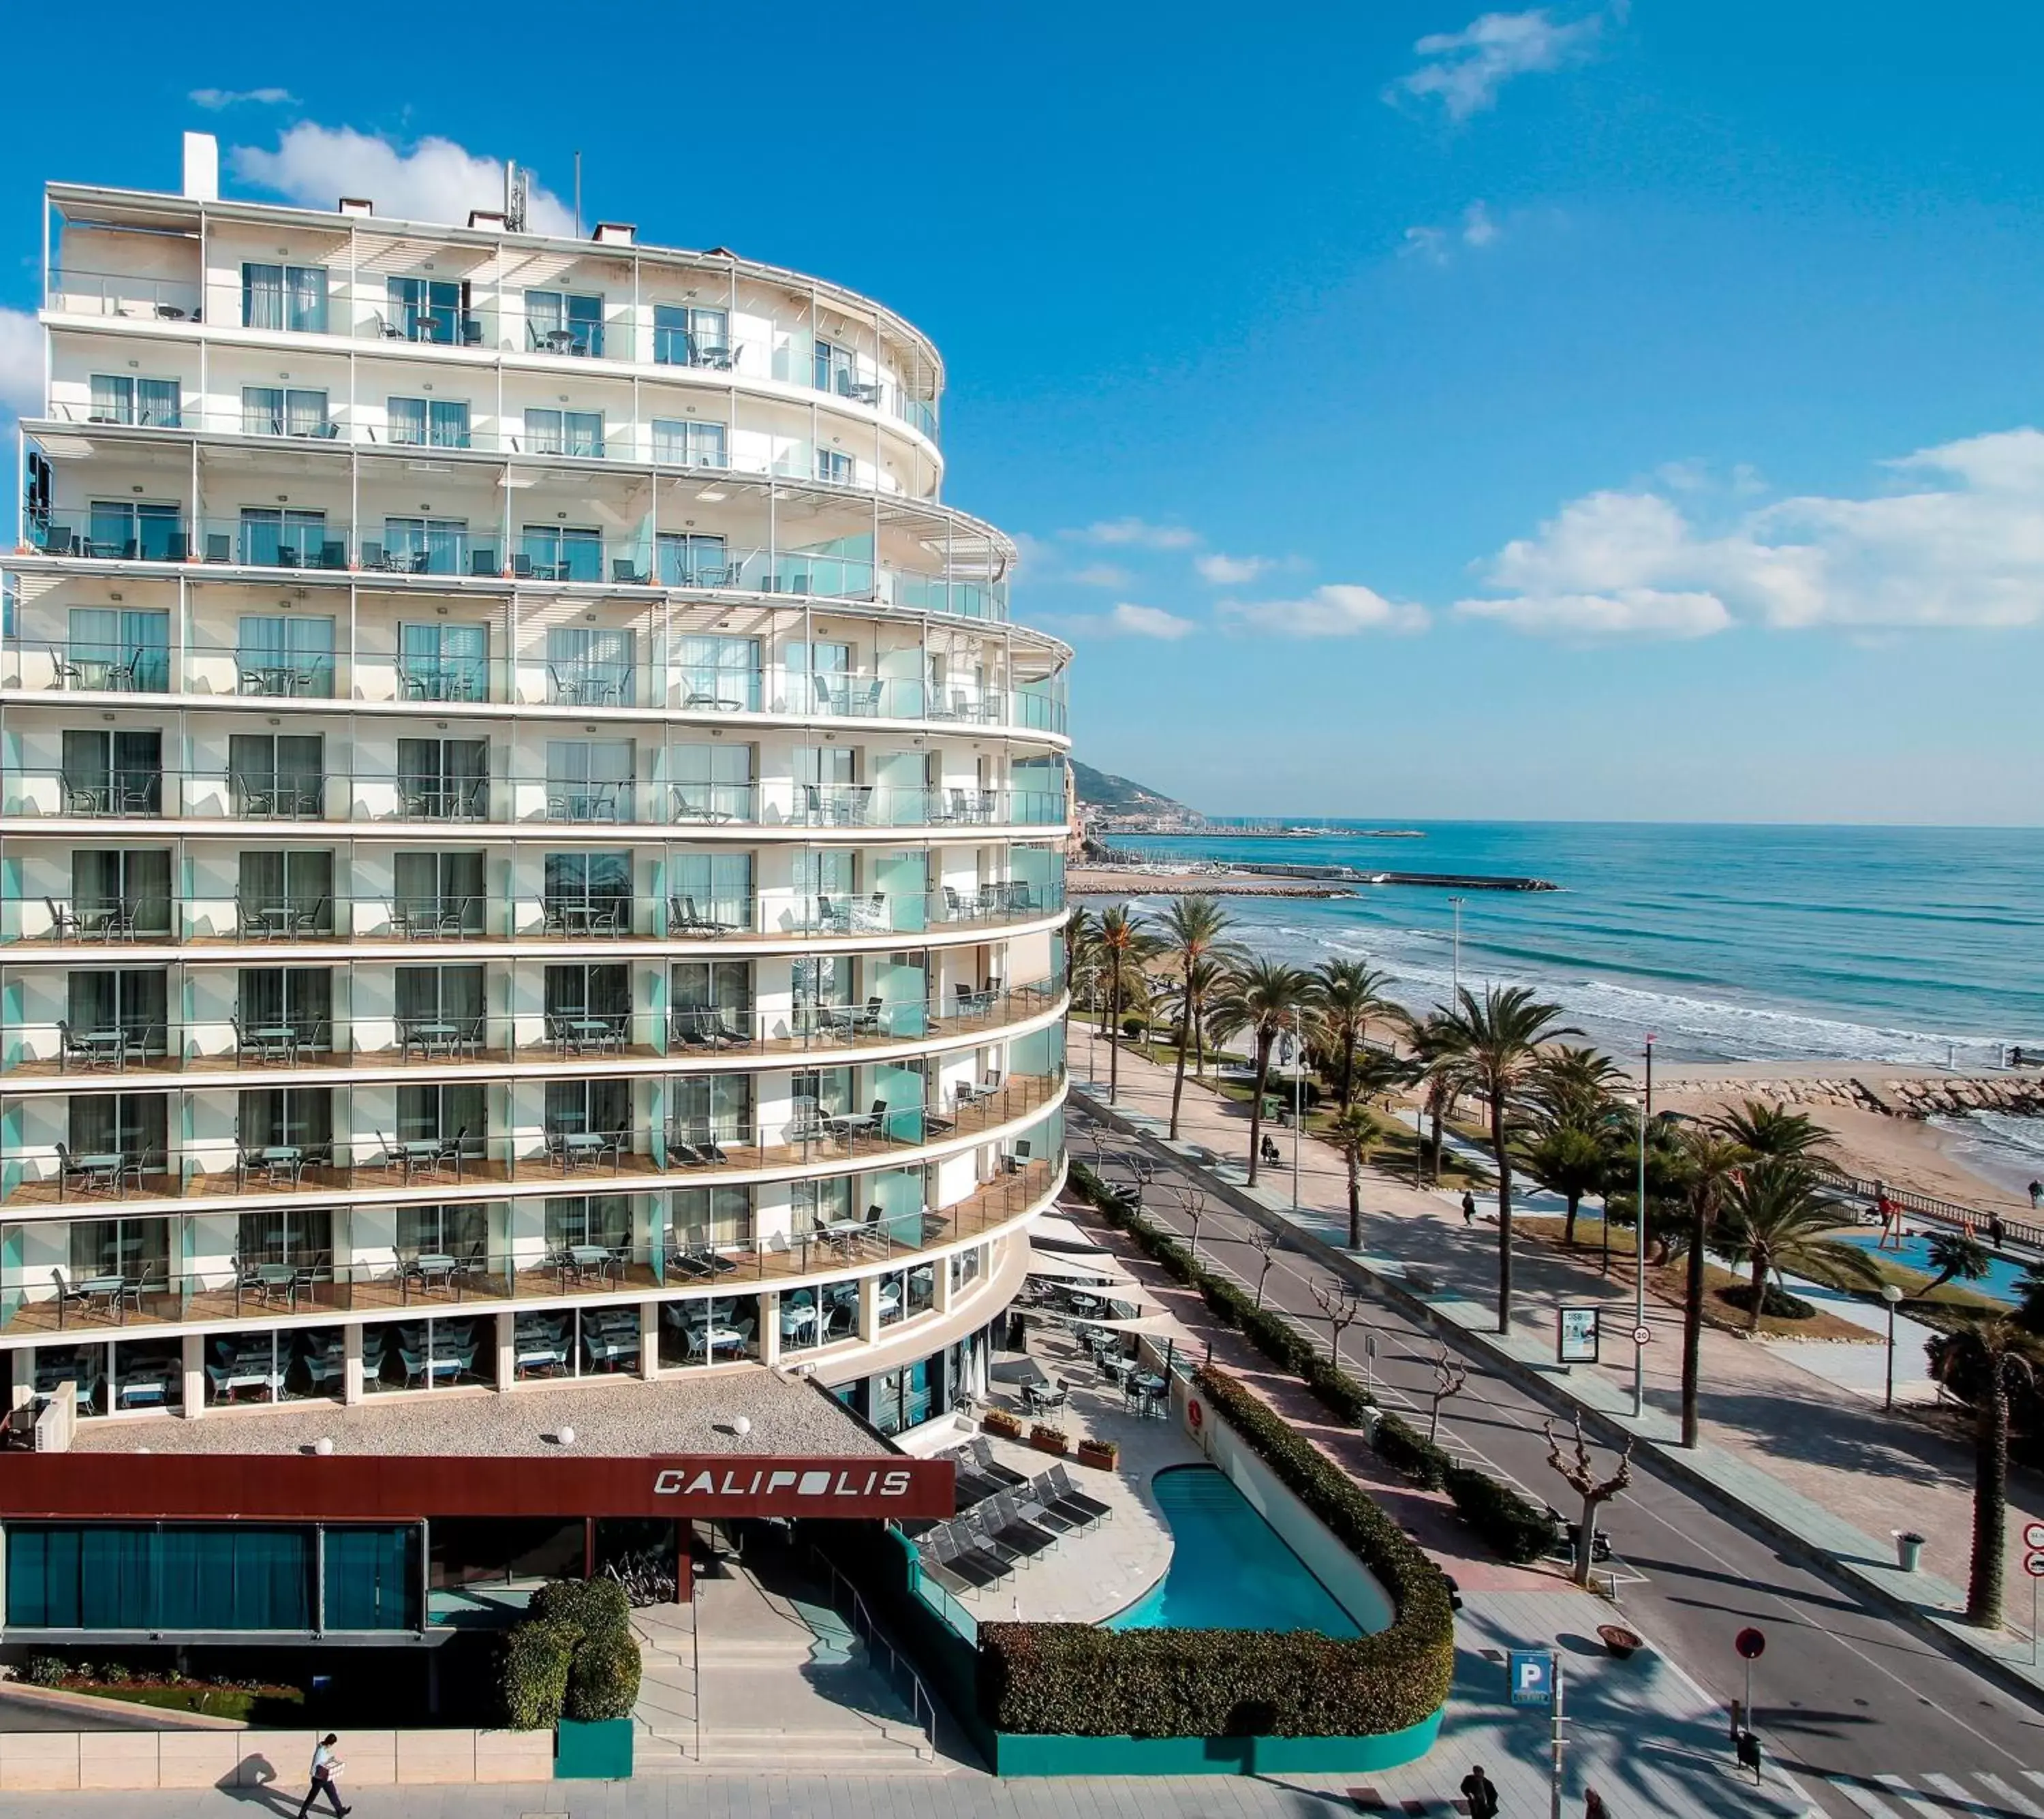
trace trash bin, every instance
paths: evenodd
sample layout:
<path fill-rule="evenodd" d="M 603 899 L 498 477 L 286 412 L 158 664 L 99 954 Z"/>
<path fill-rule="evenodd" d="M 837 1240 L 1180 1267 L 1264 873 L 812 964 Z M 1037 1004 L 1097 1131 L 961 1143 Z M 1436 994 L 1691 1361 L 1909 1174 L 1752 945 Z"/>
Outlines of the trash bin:
<path fill-rule="evenodd" d="M 1913 1572 L 1918 1570 L 1926 1537 L 1915 1531 L 1892 1531 L 1896 1545 L 1899 1567 L 1904 1571 Z"/>

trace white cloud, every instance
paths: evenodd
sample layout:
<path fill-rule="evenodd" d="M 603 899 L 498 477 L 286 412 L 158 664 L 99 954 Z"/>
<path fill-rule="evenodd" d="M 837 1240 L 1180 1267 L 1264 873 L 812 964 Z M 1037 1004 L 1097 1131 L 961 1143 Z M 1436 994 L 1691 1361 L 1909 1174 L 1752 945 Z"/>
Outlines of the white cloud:
<path fill-rule="evenodd" d="M 1083 528 L 1067 530 L 1058 533 L 1066 539 L 1108 547 L 1141 548 L 1161 551 L 1183 549 L 1196 546 L 1201 541 L 1197 533 L 1183 527 L 1154 524 L 1134 516 L 1096 523 Z"/>
<path fill-rule="evenodd" d="M 1460 236 L 1463 244 L 1473 248 L 1480 248 L 1489 245 L 1497 239 L 1500 230 L 1489 213 L 1484 201 L 1478 198 L 1464 209 Z"/>
<path fill-rule="evenodd" d="M 1589 54 L 1605 22 L 1602 13 L 1559 23 L 1543 7 L 1515 13 L 1484 13 L 1460 32 L 1423 36 L 1414 47 L 1423 63 L 1388 90 L 1385 98 L 1438 99 L 1450 119 L 1459 121 L 1492 107 L 1504 83 L 1520 75 L 1550 72 Z"/>
<path fill-rule="evenodd" d="M 0 413 L 12 416 L 40 411 L 43 399 L 44 372 L 43 332 L 33 313 L 0 308 Z"/>
<path fill-rule="evenodd" d="M 1224 602 L 1219 609 L 1224 616 L 1244 627 L 1289 637 L 1345 637 L 1367 631 L 1416 632 L 1426 629 L 1429 617 L 1423 606 L 1389 601 L 1368 587 L 1353 584 L 1329 584 L 1316 589 L 1304 598 L 1251 603 Z"/>
<path fill-rule="evenodd" d="M 1860 498 L 1804 495 L 1747 511 L 1718 529 L 1704 528 L 1669 498 L 1652 492 L 1599 492 L 1570 502 L 1533 537 L 1510 542 L 1482 570 L 1497 597 L 1457 601 L 1458 615 L 1493 620 L 1530 633 L 1575 636 L 1701 636 L 1744 623 L 1781 628 L 2008 627 L 2044 624 L 2044 432 L 2026 428 L 1954 441 L 1886 464 L 1908 489 Z M 1757 483 L 1748 471 L 1734 469 L 1734 496 Z"/>
<path fill-rule="evenodd" d="M 1128 570 L 1117 565 L 1103 562 L 1090 564 L 1073 570 L 1065 578 L 1074 583 L 1112 590 L 1125 589 L 1130 585 L 1134 578 Z"/>
<path fill-rule="evenodd" d="M 1196 629 L 1193 622 L 1161 609 L 1123 601 L 1116 604 L 1107 617 L 1107 628 L 1128 635 L 1172 641 L 1187 636 Z"/>
<path fill-rule="evenodd" d="M 1504 229 L 1480 198 L 1466 205 L 1457 225 L 1451 228 L 1424 224 L 1406 228 L 1400 251 L 1404 256 L 1418 257 L 1435 265 L 1447 265 L 1455 245 L 1478 251 L 1499 240 Z"/>
<path fill-rule="evenodd" d="M 1271 559 L 1257 556 L 1236 557 L 1216 552 L 1196 557 L 1193 566 L 1207 582 L 1219 586 L 1245 585 L 1279 566 Z"/>
<path fill-rule="evenodd" d="M 295 105 L 298 98 L 288 90 L 277 86 L 267 86 L 244 90 L 232 90 L 206 86 L 190 91 L 188 98 L 198 106 L 209 111 L 217 111 L 237 105 L 279 106 Z"/>
<path fill-rule="evenodd" d="M 1406 228 L 1400 251 L 1404 256 L 1422 258 L 1431 263 L 1445 264 L 1447 259 L 1446 233 L 1439 227 L 1420 225 Z"/>
<path fill-rule="evenodd" d="M 342 194 L 370 198 L 381 217 L 462 224 L 471 209 L 502 208 L 505 168 L 500 160 L 471 153 L 446 138 L 427 137 L 405 151 L 378 136 L 305 121 L 284 131 L 275 151 L 237 146 L 229 152 L 230 167 L 237 178 L 306 206 L 330 210 Z M 535 232 L 563 235 L 573 231 L 573 213 L 558 198 L 535 185 L 531 195 L 529 224 Z"/>

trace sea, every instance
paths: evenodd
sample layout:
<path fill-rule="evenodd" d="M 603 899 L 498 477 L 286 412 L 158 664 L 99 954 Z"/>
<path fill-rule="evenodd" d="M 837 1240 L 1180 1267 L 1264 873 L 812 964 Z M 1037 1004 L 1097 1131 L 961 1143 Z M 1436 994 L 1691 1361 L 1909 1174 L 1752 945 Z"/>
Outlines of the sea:
<path fill-rule="evenodd" d="M 2044 1054 L 2044 830 L 1614 823 L 1314 822 L 1330 833 L 1297 839 L 1248 837 L 1216 823 L 1208 835 L 1116 839 L 1122 850 L 1204 860 L 1354 866 L 1358 870 L 1531 877 L 1558 887 L 1542 892 L 1365 885 L 1347 899 L 1225 899 L 1239 939 L 1258 950 L 1308 966 L 1333 956 L 1363 957 L 1389 974 L 1391 995 L 1417 1011 L 1449 999 L 1454 982 L 1532 985 L 1594 1042 L 1620 1058 L 1637 1057 L 1650 1031 L 1659 1061 L 1747 1062 L 1850 1060 L 1994 1070 L 2015 1046 Z M 2044 1172 L 2044 1119 L 1966 1119 L 1954 1126 L 1955 1145 L 1972 1167 L 2017 1190 Z M 1372 838 L 1366 826 L 1412 829 L 1418 838 Z M 1166 881 L 1159 897 L 1197 884 Z"/>

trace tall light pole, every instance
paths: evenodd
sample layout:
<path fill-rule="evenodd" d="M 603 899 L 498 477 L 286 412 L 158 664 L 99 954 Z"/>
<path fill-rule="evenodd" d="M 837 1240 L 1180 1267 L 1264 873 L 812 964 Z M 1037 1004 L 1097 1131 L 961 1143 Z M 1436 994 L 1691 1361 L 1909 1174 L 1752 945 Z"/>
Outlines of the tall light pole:
<path fill-rule="evenodd" d="M 1651 1119 L 1653 1047 L 1656 1037 L 1650 1032 L 1645 1038 L 1645 1077 L 1643 1103 L 1639 1134 L 1637 1189 L 1635 1211 L 1635 1310 L 1633 1412 L 1635 1419 L 1644 1415 L 1646 1345 L 1639 1341 L 1639 1335 L 1646 1331 L 1645 1249 L 1646 1211 L 1646 1156 L 1648 1126 Z"/>
<path fill-rule="evenodd" d="M 1465 900 L 1462 896 L 1453 896 L 1449 899 L 1454 915 L 1453 954 L 1452 972 L 1453 977 L 1452 996 L 1458 1003 L 1459 999 L 1459 962 L 1461 914 Z"/>
<path fill-rule="evenodd" d="M 1097 1044 L 1097 1033 L 1094 1019 L 1090 1014 L 1097 997 L 1097 966 L 1090 962 L 1083 970 L 1087 983 L 1087 1000 L 1089 1010 L 1086 1022 L 1089 1036 L 1088 1053 L 1088 1083 L 1090 1087 L 1095 1082 L 1095 1053 Z"/>
<path fill-rule="evenodd" d="M 1293 1182 L 1292 1205 L 1293 1212 L 1299 1211 L 1301 1153 L 1303 1140 L 1302 1090 L 1304 1051 L 1303 1019 L 1296 1023 L 1293 1037 L 1294 1091 L 1294 1152 L 1293 1160 Z"/>
<path fill-rule="evenodd" d="M 1887 1307 L 1887 1343 L 1885 1410 L 1892 1413 L 1893 1407 L 1896 1339 L 1896 1307 L 1903 1298 L 1903 1291 L 1894 1282 L 1883 1284 L 1881 1292 Z"/>

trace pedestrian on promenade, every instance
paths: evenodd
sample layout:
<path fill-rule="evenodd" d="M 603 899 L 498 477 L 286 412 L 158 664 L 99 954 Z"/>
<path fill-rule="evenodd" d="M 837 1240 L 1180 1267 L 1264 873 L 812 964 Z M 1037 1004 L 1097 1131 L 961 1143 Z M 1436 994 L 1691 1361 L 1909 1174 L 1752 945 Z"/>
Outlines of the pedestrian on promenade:
<path fill-rule="evenodd" d="M 1990 1212 L 1988 1226 L 1992 1248 L 1998 1253 L 2002 1249 L 2004 1242 L 2005 1228 L 1998 1213 Z"/>
<path fill-rule="evenodd" d="M 1467 1809 L 1471 1819 L 1496 1819 L 1500 1809 L 1498 1792 L 1480 1765 L 1474 1766 L 1459 1786 L 1468 1803 Z"/>
<path fill-rule="evenodd" d="M 352 1809 L 341 1803 L 336 1780 L 344 1766 L 334 1753 L 338 1737 L 333 1733 L 327 1733 L 317 1745 L 311 1760 L 310 1783 L 299 1810 L 298 1819 L 305 1819 L 317 1797 L 324 1791 L 336 1819 L 345 1819 Z"/>
<path fill-rule="evenodd" d="M 1602 1798 L 1594 1789 L 1586 1789 L 1584 1813 L 1584 1819 L 1612 1819 L 1611 1810 Z"/>
<path fill-rule="evenodd" d="M 1466 1226 L 1473 1226 L 1476 1218 L 1476 1205 L 1471 1192 L 1466 1188 L 1461 1200 L 1461 1211 Z"/>
<path fill-rule="evenodd" d="M 2041 1204 L 2044 1204 L 2044 1181 L 2034 1179 L 2028 1184 L 2028 1194 L 2033 1213 L 2038 1211 Z"/>

